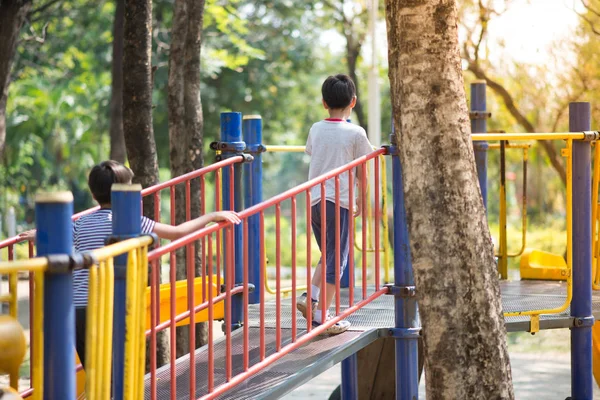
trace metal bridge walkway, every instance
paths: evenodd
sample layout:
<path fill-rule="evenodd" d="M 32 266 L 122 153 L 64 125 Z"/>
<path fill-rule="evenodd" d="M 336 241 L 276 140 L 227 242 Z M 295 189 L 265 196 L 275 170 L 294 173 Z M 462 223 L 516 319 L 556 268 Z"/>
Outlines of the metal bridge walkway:
<path fill-rule="evenodd" d="M 298 387 L 360 349 L 387 334 L 387 328 L 394 326 L 393 296 L 384 295 L 352 314 L 347 320 L 353 323 L 350 330 L 338 336 L 319 336 L 300 348 L 283 357 L 222 396 L 218 399 L 276 399 Z M 566 294 L 566 286 L 563 282 L 523 281 L 502 282 L 501 287 L 504 312 L 558 307 L 563 304 Z M 251 305 L 249 315 L 250 367 L 260 361 L 259 345 L 259 305 Z M 196 398 L 207 394 L 207 346 L 196 350 Z M 177 379 L 177 399 L 189 399 L 189 354 L 176 361 Z M 275 352 L 275 301 L 265 303 L 266 356 Z M 215 362 L 214 379 L 215 386 L 225 382 L 225 337 L 214 342 L 214 358 Z M 568 328 L 573 323 L 568 310 L 558 315 L 541 315 L 540 320 L 540 329 Z M 232 354 L 233 376 L 243 371 L 242 354 L 242 329 L 232 333 Z M 282 300 L 281 308 L 282 346 L 291 341 L 291 299 Z M 170 366 L 166 365 L 157 371 L 157 399 L 170 398 Z M 529 331 L 530 325 L 528 317 L 507 317 L 506 325 L 508 332 Z M 595 319 L 600 319 L 600 293 L 593 292 L 593 307 Z M 305 320 L 297 313 L 298 337 L 305 333 Z M 342 290 L 340 303 L 348 305 L 348 290 Z M 150 394 L 150 378 L 146 375 L 146 399 Z M 361 291 L 359 287 L 355 291 L 355 300 L 361 300 Z"/>

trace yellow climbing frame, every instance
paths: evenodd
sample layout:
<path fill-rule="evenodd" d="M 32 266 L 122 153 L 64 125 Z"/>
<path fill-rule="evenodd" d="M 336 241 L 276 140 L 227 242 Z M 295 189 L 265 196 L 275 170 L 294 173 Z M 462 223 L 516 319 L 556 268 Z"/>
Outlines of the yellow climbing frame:
<path fill-rule="evenodd" d="M 102 400 L 110 398 L 112 357 L 112 336 L 114 279 L 114 257 L 124 254 L 128 254 L 127 276 L 125 358 L 124 398 L 130 400 L 143 398 L 145 358 L 145 292 L 148 273 L 147 248 L 154 241 L 149 235 L 113 244 L 91 252 L 92 258 L 97 263 L 89 267 L 90 278 L 89 287 L 86 351 L 86 399 L 91 400 Z M 20 272 L 34 273 L 34 314 L 31 328 L 33 332 L 32 375 L 33 399 L 43 399 L 44 365 L 43 343 L 44 303 L 44 273 L 48 267 L 48 258 L 40 257 L 26 260 L 0 262 L 0 274 L 15 275 Z M 18 368 L 14 377 L 11 373 L 11 386 L 18 390 Z"/>

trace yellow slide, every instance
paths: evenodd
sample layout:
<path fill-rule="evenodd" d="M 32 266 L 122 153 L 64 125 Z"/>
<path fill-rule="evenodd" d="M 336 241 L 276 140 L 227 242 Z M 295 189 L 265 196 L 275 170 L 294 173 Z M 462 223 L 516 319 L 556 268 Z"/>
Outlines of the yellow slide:
<path fill-rule="evenodd" d="M 531 249 L 525 249 L 521 257 L 520 264 L 520 275 L 522 280 L 567 280 L 567 265 L 563 257 L 559 255 L 543 251 Z"/>
<path fill-rule="evenodd" d="M 160 284 L 160 308 L 159 315 L 160 319 L 157 323 L 162 323 L 170 320 L 171 294 L 171 283 Z M 176 281 L 175 296 L 175 313 L 178 315 L 188 310 L 188 295 L 187 280 Z M 204 291 L 202 286 L 202 277 L 195 278 L 194 287 L 194 300 L 196 305 L 203 303 L 203 291 L 208 293 L 208 290 Z M 221 320 L 224 318 L 224 301 L 213 303 L 213 320 Z M 146 315 L 146 329 L 150 329 L 151 323 L 150 305 L 151 293 L 151 289 L 149 286 L 146 291 L 146 304 L 147 308 Z M 195 322 L 203 322 L 208 321 L 208 308 L 196 313 Z M 216 277 L 213 277 L 210 293 L 214 299 L 218 294 L 218 287 L 216 281 Z M 188 318 L 178 322 L 176 326 L 184 326 L 190 323 Z"/>

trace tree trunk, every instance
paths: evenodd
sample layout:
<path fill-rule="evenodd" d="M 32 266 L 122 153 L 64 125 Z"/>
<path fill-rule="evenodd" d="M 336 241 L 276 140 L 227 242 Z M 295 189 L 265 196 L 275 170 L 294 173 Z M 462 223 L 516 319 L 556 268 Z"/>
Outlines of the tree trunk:
<path fill-rule="evenodd" d="M 359 58 L 362 45 L 362 40 L 355 41 L 351 35 L 346 35 L 347 53 L 347 59 L 349 76 L 355 82 L 357 99 L 354 110 L 357 116 L 359 125 L 367 131 L 368 130 L 367 123 L 367 119 L 365 116 L 363 105 L 359 91 L 359 83 L 356 71 L 358 59 Z"/>
<path fill-rule="evenodd" d="M 389 50 L 389 73 L 393 111 L 403 169 L 404 189 L 414 271 L 424 337 L 427 393 L 427 399 L 510 399 L 514 398 L 498 278 L 492 244 L 479 188 L 473 154 L 458 44 L 455 0 L 386 0 L 386 9 Z"/>
<path fill-rule="evenodd" d="M 203 164 L 202 153 L 202 132 L 203 120 L 200 96 L 200 56 L 202 36 L 204 0 L 175 0 L 169 63 L 168 98 L 171 176 L 175 177 L 200 168 Z M 184 207 L 176 207 L 176 224 L 186 221 L 186 211 L 189 206 L 191 219 L 200 216 L 200 181 L 196 179 L 190 183 L 190 202 Z M 177 357 L 189 353 L 189 329 L 185 327 L 177 328 Z M 185 250 L 177 252 L 177 280 L 187 278 L 187 262 Z M 207 343 L 207 323 L 198 323 L 196 327 L 196 346 L 199 347 Z M 202 268 L 201 251 L 201 242 L 195 242 L 194 249 L 195 276 L 199 276 Z M 176 189 L 176 196 L 181 205 L 185 198 L 185 185 L 179 185 Z"/>
<path fill-rule="evenodd" d="M 20 31 L 26 16 L 31 6 L 31 1 L 23 0 L 4 0 L 0 2 L 0 109 L 0 157 L 2 156 L 5 144 L 6 134 L 6 110 L 8 93 L 8 89 L 10 82 L 11 69 Z"/>
<path fill-rule="evenodd" d="M 112 78 L 112 82 L 110 106 L 110 158 L 121 163 L 125 163 L 126 157 L 126 151 L 123 130 L 123 44 L 124 14 L 124 0 L 115 0 L 116 5 L 113 28 Z"/>
<path fill-rule="evenodd" d="M 152 5 L 151 0 L 141 1 L 125 0 L 125 9 L 123 73 L 123 126 L 126 149 L 131 168 L 135 174 L 134 182 L 142 184 L 144 188 L 154 185 L 159 182 L 156 148 L 152 122 L 151 36 L 152 16 Z M 169 361 L 169 346 L 166 331 L 157 333 L 157 362 L 159 366 L 165 364 Z M 143 201 L 144 215 L 150 218 L 154 218 L 154 196 L 146 196 Z M 147 345 L 148 363 L 150 359 Z"/>

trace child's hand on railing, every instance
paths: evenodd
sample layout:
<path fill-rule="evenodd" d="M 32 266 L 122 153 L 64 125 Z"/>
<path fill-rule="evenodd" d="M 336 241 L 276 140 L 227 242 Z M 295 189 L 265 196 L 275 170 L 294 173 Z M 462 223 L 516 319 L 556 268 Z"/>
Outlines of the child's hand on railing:
<path fill-rule="evenodd" d="M 36 229 L 35 231 L 35 229 L 27 231 L 18 234 L 18 237 L 24 241 L 26 240 L 29 241 L 35 240 Z"/>
<path fill-rule="evenodd" d="M 355 218 L 360 216 L 362 213 L 362 200 L 361 196 L 358 196 L 357 202 L 357 206 L 355 211 L 354 212 L 354 216 Z"/>
<path fill-rule="evenodd" d="M 230 211 L 218 211 L 210 214 L 212 223 L 213 222 L 228 221 L 234 223 L 234 224 L 238 224 L 242 221 L 241 220 L 236 212 Z"/>

